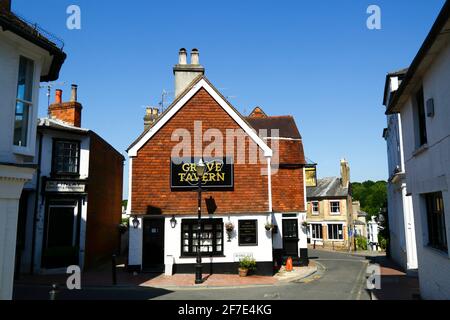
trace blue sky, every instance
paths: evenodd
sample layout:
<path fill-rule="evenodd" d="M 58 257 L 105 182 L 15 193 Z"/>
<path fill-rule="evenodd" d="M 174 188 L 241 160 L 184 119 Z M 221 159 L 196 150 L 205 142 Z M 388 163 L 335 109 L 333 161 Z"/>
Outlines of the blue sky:
<path fill-rule="evenodd" d="M 13 0 L 13 10 L 62 38 L 68 57 L 58 80 L 67 83 L 59 87 L 65 90 L 63 98 L 68 99 L 71 82 L 79 84 L 79 99 L 84 105 L 82 126 L 94 130 L 125 155 L 125 149 L 143 130 L 144 105 L 158 105 L 162 90 L 173 91 L 172 67 L 177 61 L 178 48 L 200 48 L 200 62 L 206 67 L 206 75 L 240 112 L 248 113 L 258 104 L 270 115 L 293 115 L 302 134 L 307 157 L 318 163 L 318 173 L 321 177 L 339 175 L 339 159 L 344 157 L 350 161 L 352 181 L 387 179 L 386 146 L 381 134 L 386 122 L 382 105 L 382 97 L 386 73 L 409 65 L 429 31 L 445 0 L 409 0 L 276 1 L 169 1 L 43 0 L 37 1 Z M 71 3 L 81 7 L 82 30 L 68 30 L 66 26 L 66 9 Z M 382 11 L 382 30 L 370 30 L 366 28 L 367 6 L 377 4 Z M 40 100 L 40 116 L 46 116 L 47 100 L 43 88 Z M 128 179 L 126 162 L 124 186 Z"/>

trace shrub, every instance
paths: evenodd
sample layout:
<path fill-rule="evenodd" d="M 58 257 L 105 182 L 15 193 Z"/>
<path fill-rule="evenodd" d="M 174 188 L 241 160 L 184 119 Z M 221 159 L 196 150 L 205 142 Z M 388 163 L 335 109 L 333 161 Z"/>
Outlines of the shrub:
<path fill-rule="evenodd" d="M 368 245 L 367 240 L 367 238 L 360 236 L 359 235 L 356 239 L 356 243 L 358 251 L 359 250 L 367 250 Z"/>
<path fill-rule="evenodd" d="M 256 270 L 256 261 L 254 258 L 248 257 L 244 257 L 244 258 L 240 260 L 239 267 L 243 269 L 248 269 L 246 270 L 252 271 Z"/>
<path fill-rule="evenodd" d="M 379 235 L 379 245 L 382 250 L 386 250 L 388 245 L 388 239 L 384 238 L 384 237 Z"/>

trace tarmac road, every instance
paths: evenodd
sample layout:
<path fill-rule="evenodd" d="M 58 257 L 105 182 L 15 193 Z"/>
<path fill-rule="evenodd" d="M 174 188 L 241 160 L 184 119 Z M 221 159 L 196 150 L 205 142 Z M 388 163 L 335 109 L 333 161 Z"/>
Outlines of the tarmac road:
<path fill-rule="evenodd" d="M 293 300 L 369 300 L 370 296 L 365 289 L 367 260 L 362 257 L 358 257 L 343 253 L 309 250 L 310 258 L 315 260 L 319 268 L 317 273 L 300 281 L 284 284 L 246 288 L 239 287 L 225 288 L 164 289 L 135 287 L 117 287 L 87 288 L 71 291 L 66 290 L 60 291 L 57 295 L 57 300 L 147 300 L 151 299 L 164 300 Z M 49 288 L 41 286 L 16 285 L 14 289 L 14 300 L 49 300 Z"/>

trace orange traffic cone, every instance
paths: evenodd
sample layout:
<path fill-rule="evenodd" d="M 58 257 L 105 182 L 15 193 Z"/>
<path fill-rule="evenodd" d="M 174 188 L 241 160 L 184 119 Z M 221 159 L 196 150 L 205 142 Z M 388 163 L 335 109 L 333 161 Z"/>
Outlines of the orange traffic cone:
<path fill-rule="evenodd" d="M 291 271 L 293 270 L 293 264 L 291 256 L 290 258 L 289 256 L 286 262 L 286 271 L 290 272 Z"/>

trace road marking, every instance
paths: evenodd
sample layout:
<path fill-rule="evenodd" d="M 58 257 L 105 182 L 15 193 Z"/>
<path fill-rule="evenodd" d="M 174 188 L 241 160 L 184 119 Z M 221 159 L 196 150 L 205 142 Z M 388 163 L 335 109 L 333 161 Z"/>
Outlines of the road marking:
<path fill-rule="evenodd" d="M 264 294 L 264 298 L 276 299 L 280 299 L 280 293 L 276 292 L 278 293 L 268 293 Z"/>

